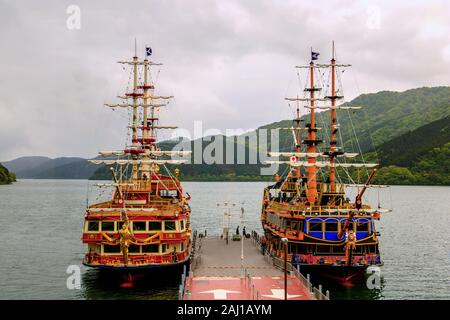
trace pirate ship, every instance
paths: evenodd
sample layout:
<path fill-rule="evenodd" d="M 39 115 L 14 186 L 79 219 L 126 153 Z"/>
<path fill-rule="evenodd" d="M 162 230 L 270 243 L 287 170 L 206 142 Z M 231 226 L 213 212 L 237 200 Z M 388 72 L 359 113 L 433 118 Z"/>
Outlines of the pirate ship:
<path fill-rule="evenodd" d="M 338 92 L 336 77 L 338 71 L 351 65 L 337 63 L 333 44 L 333 53 L 330 64 L 315 64 L 319 54 L 311 51 L 311 61 L 309 65 L 296 67 L 308 70 L 303 97 L 287 98 L 285 99 L 296 104 L 296 112 L 292 127 L 279 129 L 293 131 L 294 149 L 288 152 L 269 152 L 270 156 L 283 160 L 266 161 L 270 164 L 280 164 L 286 168 L 284 175 L 275 175 L 275 182 L 264 189 L 261 220 L 265 235 L 265 245 L 268 250 L 281 257 L 285 256 L 305 274 L 314 274 L 341 281 L 356 279 L 371 265 L 378 266 L 383 264 L 380 257 L 378 237 L 374 221 L 380 219 L 380 213 L 389 211 L 381 208 L 372 209 L 369 204 L 363 203 L 363 196 L 368 188 L 376 172 L 377 163 L 354 162 L 359 153 L 345 152 L 343 148 L 338 146 L 338 135 L 339 125 L 337 115 L 339 109 L 349 113 L 362 107 L 343 104 L 336 103 L 345 97 Z M 330 124 L 324 124 L 322 139 L 318 139 L 318 133 L 322 128 L 316 127 L 316 118 L 319 110 L 328 110 Z M 322 83 L 330 89 L 324 90 L 316 85 L 315 75 L 318 70 L 330 71 L 331 84 Z M 309 111 L 309 122 L 303 128 L 300 112 L 300 103 L 306 104 L 305 108 Z M 346 194 L 347 189 L 355 186 L 356 196 L 352 202 Z M 353 181 L 361 178 L 360 170 L 366 170 L 365 184 Z M 343 175 L 352 182 L 345 184 Z M 301 136 L 306 131 L 307 137 Z M 327 142 L 326 147 L 321 146 Z"/>
<path fill-rule="evenodd" d="M 132 91 L 119 98 L 123 103 L 105 105 L 111 108 L 129 108 L 131 138 L 124 150 L 99 152 L 102 159 L 96 158 L 89 161 L 95 164 L 104 164 L 111 167 L 112 184 L 97 184 L 98 187 L 112 187 L 112 198 L 105 202 L 93 203 L 87 207 L 83 227 L 82 242 L 87 245 L 87 252 L 82 263 L 87 266 L 104 270 L 137 271 L 160 269 L 166 270 L 181 266 L 188 262 L 191 249 L 191 238 L 189 196 L 184 194 L 179 178 L 180 169 L 176 168 L 173 175 L 166 165 L 170 164 L 175 165 L 187 162 L 179 158 L 189 155 L 189 151 L 163 151 L 158 147 L 157 132 L 161 129 L 172 129 L 177 127 L 159 124 L 158 110 L 168 104 L 172 96 L 163 96 L 156 93 L 155 84 L 152 78 L 152 67 L 162 65 L 148 60 L 152 50 L 146 47 L 146 58 L 139 61 L 136 52 L 131 61 L 118 61 L 125 67 L 131 67 L 132 83 Z"/>

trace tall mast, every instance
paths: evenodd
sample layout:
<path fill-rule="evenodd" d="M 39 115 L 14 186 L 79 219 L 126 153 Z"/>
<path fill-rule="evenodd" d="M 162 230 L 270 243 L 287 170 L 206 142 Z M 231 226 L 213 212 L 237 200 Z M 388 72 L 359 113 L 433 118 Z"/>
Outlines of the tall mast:
<path fill-rule="evenodd" d="M 141 87 L 143 90 L 143 108 L 142 131 L 142 141 L 143 149 L 146 150 L 150 149 L 148 135 L 149 129 L 147 121 L 148 113 L 148 97 L 149 99 L 148 90 L 152 87 L 148 83 L 148 68 L 149 62 L 146 57 L 143 64 L 144 72 L 144 82 Z M 142 177 L 149 178 L 150 171 L 147 163 L 142 166 Z M 146 161 L 149 158 L 145 153 L 143 157 Z"/>
<path fill-rule="evenodd" d="M 300 132 L 301 131 L 300 124 L 301 120 L 300 116 L 299 103 L 297 100 L 296 119 L 294 120 L 296 124 L 296 152 L 299 153 L 301 152 L 301 142 L 300 137 L 301 139 Z M 299 178 L 300 178 L 300 166 L 296 167 L 296 177 Z M 299 159 L 299 157 L 295 157 L 297 158 L 298 161 Z"/>
<path fill-rule="evenodd" d="M 314 63 L 312 59 L 312 48 L 311 50 L 310 75 L 310 126 L 308 130 L 308 142 L 307 153 L 311 154 L 316 153 L 316 131 L 315 127 L 314 90 L 315 92 L 314 83 Z M 317 198 L 317 185 L 316 178 L 317 168 L 315 164 L 317 159 L 314 157 L 308 157 L 308 162 L 309 166 L 307 168 L 308 177 L 307 190 L 307 197 L 310 204 L 315 203 Z"/>
<path fill-rule="evenodd" d="M 133 71 L 134 75 L 133 88 L 132 99 L 133 97 L 133 103 L 132 126 L 132 145 L 134 149 L 137 149 L 138 145 L 137 128 L 138 130 L 138 95 L 139 97 L 138 88 L 138 59 L 136 49 L 136 39 L 135 41 L 135 54 L 133 58 Z M 133 163 L 132 168 L 132 179 L 138 179 L 138 165 Z M 137 159 L 137 155 L 132 154 L 132 158 Z"/>
<path fill-rule="evenodd" d="M 334 40 L 333 42 L 332 48 L 331 71 L 331 119 L 330 142 L 330 148 L 329 152 L 330 162 L 330 191 L 334 193 L 336 190 L 336 177 L 335 164 L 336 148 L 337 144 L 336 135 L 338 129 L 336 125 L 336 111 L 335 104 L 336 100 L 335 83 L 335 57 Z"/>

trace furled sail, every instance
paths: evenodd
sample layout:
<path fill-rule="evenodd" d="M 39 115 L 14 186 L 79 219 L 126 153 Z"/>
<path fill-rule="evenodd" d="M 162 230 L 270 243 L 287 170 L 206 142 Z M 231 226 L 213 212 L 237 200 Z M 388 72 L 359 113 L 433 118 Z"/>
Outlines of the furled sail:
<path fill-rule="evenodd" d="M 269 155 L 273 157 L 291 157 L 293 156 L 301 158 L 308 157 L 328 157 L 328 155 L 327 154 L 319 153 L 296 152 L 269 152 Z M 337 155 L 339 157 L 346 157 L 351 158 L 355 157 L 359 154 L 357 153 L 345 153 Z"/>
<path fill-rule="evenodd" d="M 162 155 L 171 156 L 179 156 L 181 157 L 188 156 L 193 152 L 191 151 L 160 151 L 144 150 L 147 151 L 143 154 L 146 155 L 164 156 Z M 100 151 L 99 154 L 105 157 L 110 156 L 121 156 L 125 154 L 124 151 L 116 150 L 118 151 Z"/>
<path fill-rule="evenodd" d="M 90 163 L 97 164 L 108 164 L 106 165 L 117 164 L 121 165 L 130 164 L 156 164 L 160 165 L 167 164 L 182 164 L 187 162 L 188 160 L 159 160 L 154 159 L 142 160 L 130 160 L 126 159 L 122 160 L 97 159 L 88 160 Z"/>
<path fill-rule="evenodd" d="M 322 161 L 318 161 L 314 163 L 310 163 L 306 161 L 275 161 L 269 160 L 264 162 L 266 164 L 288 164 L 292 166 L 293 167 L 309 167 L 313 166 L 320 167 L 329 167 L 331 166 L 330 162 Z M 378 166 L 378 164 L 372 163 L 335 163 L 333 167 L 351 168 L 350 167 L 360 168 L 364 167 L 369 168 L 373 168 L 377 166 Z"/>

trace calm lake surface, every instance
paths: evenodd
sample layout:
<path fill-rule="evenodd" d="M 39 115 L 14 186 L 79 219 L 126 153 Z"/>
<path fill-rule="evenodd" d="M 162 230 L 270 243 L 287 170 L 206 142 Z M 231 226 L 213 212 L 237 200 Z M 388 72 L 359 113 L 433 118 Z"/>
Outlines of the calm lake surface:
<path fill-rule="evenodd" d="M 22 180 L 12 185 L 0 186 L 0 224 L 2 228 L 0 235 L 0 299 L 177 299 L 179 276 L 163 281 L 148 283 L 132 288 L 122 288 L 100 278 L 95 270 L 88 269 L 80 264 L 85 251 L 80 239 L 87 196 L 90 202 L 109 196 L 108 191 L 92 187 L 95 182 L 79 180 Z M 368 290 L 364 283 L 359 286 L 343 288 L 324 283 L 324 288 L 330 290 L 332 299 L 450 299 L 450 187 L 397 186 L 388 189 L 370 190 L 369 202 L 376 207 L 379 198 L 383 207 L 394 209 L 392 213 L 385 214 L 377 225 L 380 233 L 380 248 L 385 265 L 381 268 L 382 280 L 382 289 Z M 192 197 L 191 201 L 192 213 L 191 222 L 193 229 L 200 231 L 207 230 L 209 234 L 220 234 L 222 226 L 223 209 L 216 205 L 225 201 L 237 203 L 233 211 L 232 227 L 237 226 L 242 202 L 245 209 L 246 230 L 262 231 L 259 220 L 262 192 L 267 183 L 251 182 L 185 182 L 184 188 Z M 79 265 L 82 272 L 82 286 L 80 290 L 68 290 L 66 284 L 68 275 L 66 271 L 69 265 Z"/>

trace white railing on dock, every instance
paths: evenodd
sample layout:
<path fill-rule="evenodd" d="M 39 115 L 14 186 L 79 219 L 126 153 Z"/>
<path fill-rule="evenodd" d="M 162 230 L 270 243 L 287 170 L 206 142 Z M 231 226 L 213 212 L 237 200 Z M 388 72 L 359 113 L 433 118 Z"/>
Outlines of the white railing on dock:
<path fill-rule="evenodd" d="M 286 268 L 289 273 L 300 281 L 302 285 L 307 287 L 311 297 L 317 300 L 330 300 L 330 295 L 328 289 L 325 294 L 322 291 L 322 286 L 320 285 L 316 288 L 312 286 L 312 284 L 309 279 L 309 273 L 306 279 L 303 274 L 289 262 L 286 262 Z M 265 249 L 261 245 L 261 239 L 257 233 L 253 231 L 252 234 L 252 242 L 261 252 L 264 256 L 267 261 L 272 262 L 273 266 L 284 271 L 285 261 L 277 257 L 272 253 Z"/>

